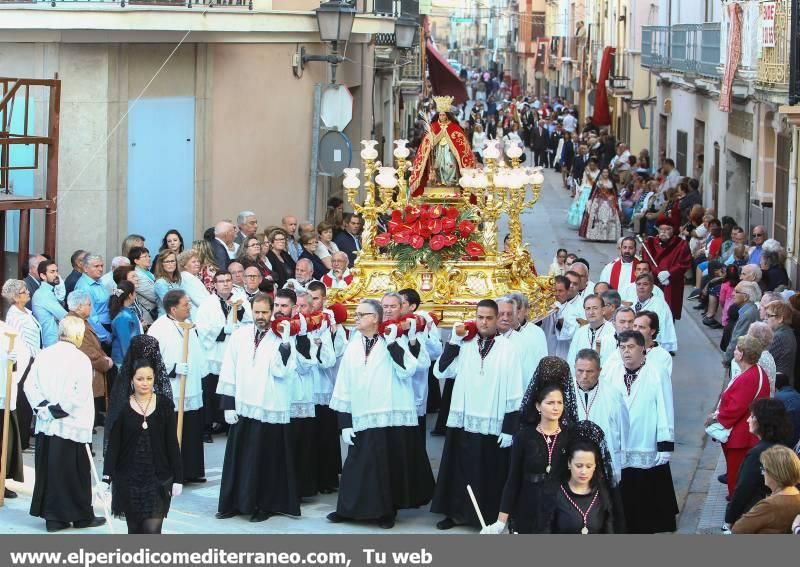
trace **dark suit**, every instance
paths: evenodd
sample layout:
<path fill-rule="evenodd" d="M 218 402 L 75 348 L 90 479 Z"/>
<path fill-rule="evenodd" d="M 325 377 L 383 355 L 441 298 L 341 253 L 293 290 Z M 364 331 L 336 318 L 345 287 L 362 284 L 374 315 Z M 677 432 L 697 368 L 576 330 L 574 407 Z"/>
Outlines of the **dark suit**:
<path fill-rule="evenodd" d="M 230 263 L 230 259 L 228 255 L 228 251 L 224 244 L 215 238 L 209 241 L 210 243 L 215 263 L 222 269 L 227 270 L 228 264 Z"/>
<path fill-rule="evenodd" d="M 34 292 L 38 289 L 41 284 L 41 280 L 35 279 L 29 274 L 23 280 L 29 292 L 30 298 L 27 304 L 26 303 L 26 308 L 31 309 L 32 303 L 32 299 Z"/>
<path fill-rule="evenodd" d="M 531 138 L 531 146 L 534 156 L 534 166 L 546 165 L 547 160 L 547 156 L 546 152 L 549 144 L 549 139 L 550 137 L 548 131 L 542 127 L 537 127 L 532 131 Z"/>
<path fill-rule="evenodd" d="M 340 251 L 347 253 L 349 258 L 349 267 L 353 266 L 358 252 L 361 248 L 361 236 L 354 236 L 347 231 L 343 231 L 336 235 L 334 242 L 338 247 Z"/>
<path fill-rule="evenodd" d="M 572 167 L 572 176 L 575 181 L 579 186 L 582 182 L 583 177 L 588 161 L 590 157 L 588 153 L 584 156 L 576 155 L 573 160 Z"/>

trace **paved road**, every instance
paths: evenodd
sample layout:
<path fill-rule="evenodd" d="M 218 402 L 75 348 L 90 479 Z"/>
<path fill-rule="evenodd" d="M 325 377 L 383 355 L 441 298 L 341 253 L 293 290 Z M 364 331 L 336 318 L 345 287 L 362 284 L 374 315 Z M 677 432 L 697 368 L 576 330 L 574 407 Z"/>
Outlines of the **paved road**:
<path fill-rule="evenodd" d="M 682 508 L 702 452 L 702 419 L 720 391 L 720 365 L 712 344 L 695 321 L 690 318 L 685 318 L 676 325 L 679 341 L 679 352 L 675 360 L 673 379 L 676 421 L 676 450 L 672 465 L 674 482 Z M 335 495 L 320 496 L 307 500 L 302 507 L 302 519 L 275 517 L 263 523 L 251 524 L 244 518 L 217 520 L 213 518 L 216 508 L 224 449 L 224 437 L 216 437 L 213 445 L 206 445 L 207 484 L 187 487 L 183 495 L 175 500 L 165 525 L 166 533 L 386 533 L 375 525 L 329 524 L 324 516 L 335 508 Z M 539 270 L 545 273 L 557 248 L 563 247 L 584 257 L 590 262 L 593 279 L 597 278 L 603 266 L 615 252 L 612 244 L 583 242 L 564 222 L 569 201 L 568 193 L 561 188 L 560 176 L 548 171 L 540 202 L 534 209 L 523 215 L 524 234 Z M 9 486 L 20 492 L 20 498 L 6 501 L 6 508 L 0 516 L 0 533 L 43 533 L 44 522 L 27 514 L 33 482 L 33 455 L 25 455 L 27 481 L 23 487 L 11 482 Z M 393 533 L 436 533 L 435 524 L 440 518 L 422 510 L 401 511 Z M 435 473 L 442 448 L 442 438 L 428 437 L 428 450 Z M 118 533 L 125 533 L 125 523 L 115 519 L 114 526 Z M 99 533 L 107 533 L 107 527 L 90 530 Z M 455 529 L 448 533 L 462 533 L 469 530 Z M 98 469 L 103 467 L 98 456 Z M 429 416 L 430 426 L 435 416 Z M 501 226 L 501 237 L 506 227 Z"/>

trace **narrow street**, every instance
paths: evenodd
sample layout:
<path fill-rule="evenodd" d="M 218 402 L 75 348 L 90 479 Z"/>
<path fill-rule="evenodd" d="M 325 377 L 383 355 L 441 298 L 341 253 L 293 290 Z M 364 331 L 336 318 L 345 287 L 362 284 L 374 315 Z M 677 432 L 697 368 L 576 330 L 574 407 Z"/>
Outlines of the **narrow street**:
<path fill-rule="evenodd" d="M 702 454 L 702 421 L 721 388 L 721 369 L 715 346 L 706 336 L 696 320 L 687 316 L 677 324 L 679 352 L 674 361 L 673 383 L 675 404 L 676 448 L 671 465 L 679 505 L 683 509 Z M 165 524 L 165 533 L 386 533 L 374 524 L 332 524 L 325 519 L 326 514 L 335 509 L 336 495 L 321 495 L 304 501 L 300 519 L 277 516 L 259 524 L 249 523 L 247 516 L 224 520 L 215 520 L 226 438 L 216 435 L 214 444 L 205 445 L 207 484 L 187 486 L 182 496 L 175 499 Z M 523 216 L 524 233 L 539 272 L 546 272 L 556 248 L 563 247 L 590 261 L 592 278 L 596 279 L 605 263 L 615 255 L 614 245 L 606 243 L 592 243 L 583 241 L 564 223 L 570 195 L 562 188 L 560 176 L 548 169 L 540 202 Z M 33 453 L 25 454 L 25 486 L 10 482 L 9 486 L 20 493 L 20 498 L 6 501 L 6 508 L 0 518 L 0 531 L 7 533 L 43 533 L 44 525 L 40 519 L 31 517 L 28 513 L 34 478 Z M 400 512 L 393 533 L 441 533 L 434 528 L 438 517 L 423 509 Z M 442 449 L 443 438 L 429 436 L 427 447 L 435 474 Z M 102 429 L 98 427 L 95 442 L 97 470 L 102 471 L 101 449 Z M 125 533 L 125 521 L 113 520 L 116 533 Z M 703 503 L 693 499 L 690 512 L 695 516 Z M 108 527 L 99 527 L 89 531 L 108 533 Z M 470 531 L 456 528 L 447 533 L 462 533 Z M 431 414 L 428 418 L 430 429 L 436 416 Z M 501 222 L 500 237 L 504 236 L 505 226 Z"/>

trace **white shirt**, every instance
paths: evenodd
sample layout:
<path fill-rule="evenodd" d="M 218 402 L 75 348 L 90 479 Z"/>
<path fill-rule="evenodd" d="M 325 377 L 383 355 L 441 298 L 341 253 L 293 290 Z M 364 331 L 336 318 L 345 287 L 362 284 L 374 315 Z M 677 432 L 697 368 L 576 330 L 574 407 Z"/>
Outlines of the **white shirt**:
<path fill-rule="evenodd" d="M 543 330 L 534 323 L 526 322 L 526 324 L 520 328 L 509 333 L 512 341 L 517 347 L 520 360 L 522 382 L 521 380 L 523 394 L 527 389 L 529 384 L 540 362 L 548 353 L 546 336 Z"/>
<path fill-rule="evenodd" d="M 206 354 L 209 373 L 219 374 L 225 351 L 230 335 L 225 335 L 225 340 L 221 342 L 216 341 L 227 324 L 234 331 L 234 311 L 232 307 L 227 317 L 223 314 L 219 296 L 215 293 L 209 295 L 203 299 L 197 310 L 197 314 L 194 320 L 201 345 Z M 253 324 L 252 310 L 249 301 L 232 295 L 230 300 L 235 301 L 239 300 L 244 311 L 242 319 L 238 321 L 237 326 Z"/>
<path fill-rule="evenodd" d="M 593 337 L 591 324 L 582 325 L 574 334 L 566 359 L 573 376 L 575 376 L 576 358 L 579 351 L 583 349 L 590 349 L 596 351 L 596 343 L 600 342 L 600 351 L 601 369 L 608 359 L 617 349 L 616 332 L 612 323 L 608 321 L 604 321 L 602 325 L 594 330 L 594 335 Z"/>
<path fill-rule="evenodd" d="M 635 296 L 635 282 L 630 280 L 632 279 L 633 262 L 623 262 L 619 257 L 611 262 L 608 263 L 602 270 L 599 281 L 608 283 L 612 287 L 611 280 L 613 267 L 616 263 L 620 263 L 620 272 L 617 290 L 621 297 L 628 289 L 633 289 L 633 293 Z"/>
<path fill-rule="evenodd" d="M 255 325 L 249 325 L 237 329 L 230 337 L 220 372 L 216 393 L 235 398 L 235 410 L 238 415 L 266 423 L 284 424 L 290 422 L 290 388 L 295 361 L 295 351 L 291 351 L 289 358 L 285 365 L 279 350 L 281 340 L 269 329 L 256 350 L 255 345 Z"/>
<path fill-rule="evenodd" d="M 186 379 L 186 384 L 184 404 L 184 411 L 190 411 L 197 410 L 203 407 L 202 391 L 202 378 L 208 374 L 206 353 L 200 341 L 197 329 L 193 328 L 189 331 L 189 351 L 188 355 L 189 373 Z M 185 331 L 178 326 L 178 322 L 166 315 L 161 315 L 149 329 L 147 334 L 157 339 L 164 364 L 168 374 L 172 373 L 177 363 L 183 362 L 183 337 Z M 180 379 L 177 375 L 170 378 L 175 412 L 179 410 L 180 386 Z"/>
<path fill-rule="evenodd" d="M 468 432 L 497 436 L 501 433 L 505 415 L 519 410 L 523 393 L 520 379 L 521 371 L 519 359 L 510 340 L 502 336 L 495 337 L 493 346 L 483 360 L 479 353 L 478 336 L 461 344 L 459 353 L 447 368 L 441 369 L 442 358 L 439 359 L 434 367 L 434 374 L 438 379 L 455 378 L 447 427 L 461 428 Z"/>

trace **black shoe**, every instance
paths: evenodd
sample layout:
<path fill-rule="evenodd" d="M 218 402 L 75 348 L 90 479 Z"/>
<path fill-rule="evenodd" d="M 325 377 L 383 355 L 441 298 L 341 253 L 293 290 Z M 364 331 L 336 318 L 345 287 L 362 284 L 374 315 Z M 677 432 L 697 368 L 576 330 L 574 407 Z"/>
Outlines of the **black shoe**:
<path fill-rule="evenodd" d="M 221 433 L 226 430 L 226 429 L 225 425 L 218 423 L 214 423 L 211 428 L 211 433 L 213 434 L 217 434 Z"/>
<path fill-rule="evenodd" d="M 213 443 L 213 439 L 211 433 L 209 432 L 207 432 L 203 434 L 203 442 L 206 443 Z"/>
<path fill-rule="evenodd" d="M 235 511 L 232 511 L 228 512 L 218 512 L 215 514 L 215 518 L 218 519 L 222 520 L 232 518 L 237 516 L 239 514 Z"/>
<path fill-rule="evenodd" d="M 335 511 L 330 513 L 326 516 L 327 520 L 331 522 L 332 523 L 341 523 L 346 521 L 346 518 L 340 515 L 336 512 Z"/>
<path fill-rule="evenodd" d="M 9 499 L 14 499 L 18 497 L 17 493 L 5 488 L 4 491 L 4 498 Z"/>
<path fill-rule="evenodd" d="M 723 473 L 717 477 L 717 480 L 721 483 L 727 485 L 728 481 L 727 473 Z"/>
<path fill-rule="evenodd" d="M 92 520 L 85 520 L 73 522 L 73 526 L 77 529 L 90 528 L 98 527 L 104 525 L 106 522 L 106 518 L 102 517 L 95 516 Z"/>
<path fill-rule="evenodd" d="M 274 515 L 272 513 L 264 511 L 258 511 L 252 515 L 249 521 L 253 523 L 256 523 L 265 521 Z"/>
<path fill-rule="evenodd" d="M 47 520 L 46 523 L 46 531 L 50 533 L 61 531 L 66 529 L 70 527 L 69 523 L 56 521 L 51 521 Z"/>
<path fill-rule="evenodd" d="M 436 528 L 439 530 L 448 530 L 458 525 L 452 518 L 446 516 L 446 518 L 436 523 Z"/>
<path fill-rule="evenodd" d="M 186 479 L 184 480 L 184 484 L 199 484 L 206 483 L 207 479 L 204 477 L 196 477 L 198 478 Z"/>
<path fill-rule="evenodd" d="M 395 523 L 395 517 L 393 513 L 392 515 L 388 515 L 383 517 L 378 520 L 378 526 L 383 529 L 390 529 L 394 527 Z"/>
<path fill-rule="evenodd" d="M 435 429 L 430 432 L 431 437 L 432 436 L 443 436 L 445 435 L 445 431 L 437 430 Z"/>

